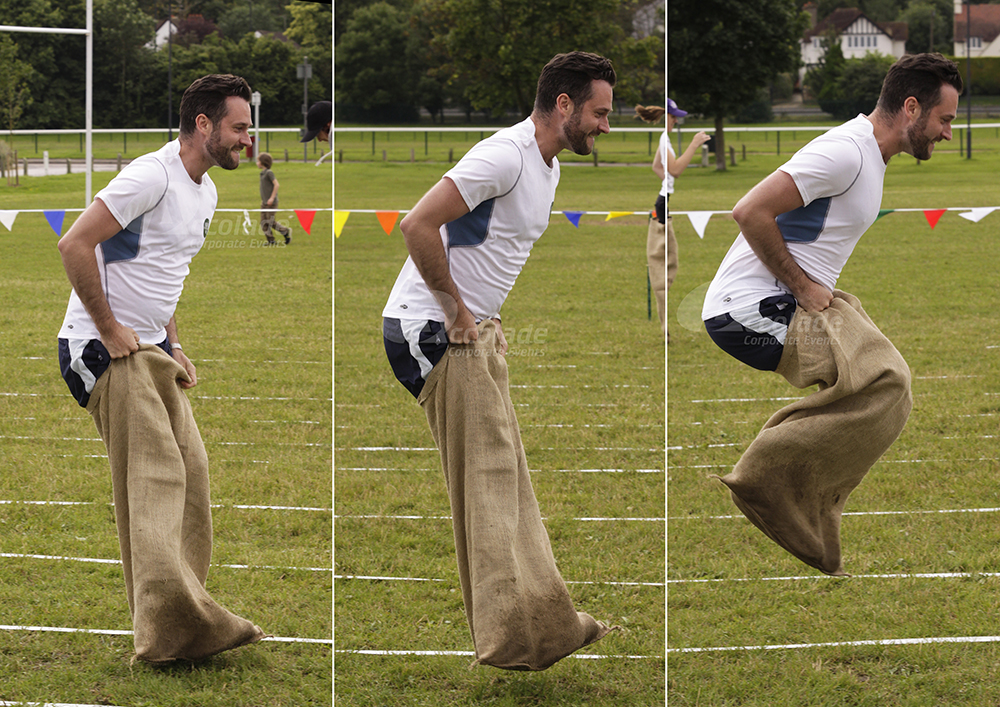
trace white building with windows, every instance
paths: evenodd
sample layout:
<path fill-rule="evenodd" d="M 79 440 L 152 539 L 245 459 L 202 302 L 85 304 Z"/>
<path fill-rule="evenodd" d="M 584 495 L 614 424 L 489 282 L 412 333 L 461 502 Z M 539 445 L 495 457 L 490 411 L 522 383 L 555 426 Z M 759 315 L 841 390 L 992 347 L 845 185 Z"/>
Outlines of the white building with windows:
<path fill-rule="evenodd" d="M 968 34 L 968 53 L 970 57 L 1000 57 L 1000 5 L 992 4 L 978 4 L 966 5 L 960 0 L 954 0 L 954 54 L 958 57 L 966 57 L 966 39 Z"/>
<path fill-rule="evenodd" d="M 844 57 L 848 59 L 864 57 L 866 53 L 873 52 L 898 58 L 906 54 L 905 45 L 908 35 L 908 24 L 903 22 L 873 22 L 861 10 L 854 8 L 839 8 L 822 20 L 818 20 L 816 3 L 809 2 L 803 7 L 812 17 L 811 25 L 801 40 L 801 54 L 803 65 L 799 73 L 800 83 L 807 71 L 821 64 L 825 51 L 822 45 L 824 38 L 831 29 L 837 32 Z"/>
<path fill-rule="evenodd" d="M 175 21 L 160 20 L 157 25 L 153 39 L 144 46 L 149 49 L 153 49 L 158 50 L 166 46 L 168 42 L 168 37 L 176 35 L 179 30 Z"/>

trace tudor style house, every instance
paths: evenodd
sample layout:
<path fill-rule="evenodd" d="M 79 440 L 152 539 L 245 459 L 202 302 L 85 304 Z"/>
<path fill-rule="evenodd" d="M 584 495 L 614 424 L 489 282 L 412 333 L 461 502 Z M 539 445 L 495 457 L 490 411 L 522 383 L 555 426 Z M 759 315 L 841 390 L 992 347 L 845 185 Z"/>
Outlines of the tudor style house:
<path fill-rule="evenodd" d="M 908 25 L 904 22 L 873 22 L 861 10 L 854 8 L 839 8 L 822 20 L 818 20 L 816 3 L 810 2 L 803 7 L 811 15 L 811 26 L 801 39 L 801 54 L 803 65 L 799 73 L 800 83 L 807 71 L 820 64 L 825 52 L 822 43 L 824 37 L 831 28 L 838 33 L 844 58 L 863 58 L 867 52 L 873 52 L 898 58 L 905 54 L 905 44 L 908 37 Z M 961 0 L 956 0 L 956 4 L 960 4 Z"/>
<path fill-rule="evenodd" d="M 967 52 L 966 39 L 968 33 L 968 55 L 973 58 L 980 57 L 993 57 L 1000 56 L 1000 4 L 973 4 L 967 5 L 960 0 L 954 0 L 954 54 L 958 57 L 965 57 Z"/>

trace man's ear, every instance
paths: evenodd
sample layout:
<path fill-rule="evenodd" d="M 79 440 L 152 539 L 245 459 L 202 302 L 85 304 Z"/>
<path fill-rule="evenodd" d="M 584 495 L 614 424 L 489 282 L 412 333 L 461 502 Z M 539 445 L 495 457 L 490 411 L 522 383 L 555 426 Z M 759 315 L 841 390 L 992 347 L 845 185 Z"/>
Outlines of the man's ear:
<path fill-rule="evenodd" d="M 211 133 L 213 126 L 212 121 L 205 114 L 201 113 L 196 118 L 196 129 L 207 137 Z"/>
<path fill-rule="evenodd" d="M 561 93 L 556 99 L 555 103 L 556 107 L 564 117 L 569 117 L 573 112 L 574 107 L 572 99 L 565 93 Z"/>
<path fill-rule="evenodd" d="M 904 101 L 903 109 L 907 118 L 911 120 L 916 120 L 921 115 L 921 107 L 919 102 L 915 97 L 911 96 Z"/>

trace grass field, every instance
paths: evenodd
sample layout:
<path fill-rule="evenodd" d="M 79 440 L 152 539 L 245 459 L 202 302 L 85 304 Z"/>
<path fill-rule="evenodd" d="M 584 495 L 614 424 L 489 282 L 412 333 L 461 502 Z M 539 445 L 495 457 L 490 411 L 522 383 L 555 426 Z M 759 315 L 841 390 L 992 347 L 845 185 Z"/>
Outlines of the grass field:
<path fill-rule="evenodd" d="M 605 222 L 603 216 L 584 216 L 577 230 L 563 216 L 553 216 L 504 307 L 511 384 L 533 484 L 561 572 L 579 609 L 625 628 L 580 652 L 604 658 L 587 660 L 567 658 L 543 673 L 510 673 L 483 666 L 470 671 L 472 647 L 459 588 L 449 506 L 439 459 L 421 409 L 391 374 L 381 340 L 381 310 L 406 254 L 398 227 L 387 236 L 372 213 L 352 215 L 335 245 L 335 688 L 337 705 L 481 705 L 648 706 L 662 703 L 664 692 L 664 469 L 663 346 L 658 321 L 647 319 L 644 217 L 628 217 Z M 448 167 L 441 163 L 412 165 L 346 164 L 335 167 L 336 209 L 408 210 Z M 658 185 L 647 167 L 564 168 L 555 210 L 640 211 L 651 208 Z"/>
<path fill-rule="evenodd" d="M 973 223 L 948 211 L 932 230 L 920 209 L 1000 206 L 995 184 L 997 143 L 984 139 L 972 161 L 959 158 L 954 142 L 924 164 L 900 155 L 889 164 L 882 207 L 919 210 L 885 215 L 863 237 L 837 286 L 860 297 L 868 313 L 907 359 L 913 374 L 914 407 L 905 430 L 851 497 L 841 529 L 845 566 L 852 579 L 832 579 L 796 561 L 745 520 L 710 473 L 724 474 L 731 468 L 773 411 L 802 394 L 777 375 L 755 371 L 728 357 L 710 341 L 698 322 L 704 290 L 739 230 L 728 215 L 714 215 L 700 241 L 686 216 L 675 215 L 681 269 L 670 293 L 671 335 L 668 356 L 668 694 L 670 706 L 787 705 L 996 705 L 1000 699 L 1000 643 L 935 642 L 939 639 L 1000 635 L 1000 553 L 997 435 L 1000 406 L 1000 337 L 997 333 L 1000 212 Z M 788 158 L 757 155 L 726 173 L 691 168 L 677 180 L 671 211 L 728 210 L 752 186 Z M 914 641 L 900 645 L 881 643 L 898 639 Z"/>
<path fill-rule="evenodd" d="M 262 237 L 242 234 L 243 214 L 218 212 L 204 248 L 194 262 L 177 314 L 180 336 L 199 373 L 199 384 L 189 394 L 210 458 L 215 541 L 208 589 L 224 606 L 253 620 L 277 639 L 219 655 L 199 664 L 156 667 L 130 662 L 133 652 L 112 507 L 110 475 L 104 448 L 88 415 L 71 399 L 59 373 L 55 342 L 70 291 L 56 247 L 56 236 L 40 213 L 20 213 L 10 232 L 0 228 L 0 280 L 5 299 L 0 322 L 0 607 L 0 700 L 44 703 L 220 707 L 331 704 L 331 354 L 330 323 L 332 218 L 329 211 L 319 211 L 308 236 L 288 210 L 277 217 L 295 229 L 291 247 L 259 248 Z M 0 187 L 0 210 L 79 208 L 83 199 L 83 175 L 22 179 L 20 188 Z M 279 165 L 282 208 L 330 208 L 330 166 Z M 211 171 L 220 193 L 219 208 L 250 209 L 256 225 L 258 170 L 246 165 L 235 172 Z M 96 192 L 112 175 L 94 174 Z M 64 232 L 77 214 L 67 213 Z"/>

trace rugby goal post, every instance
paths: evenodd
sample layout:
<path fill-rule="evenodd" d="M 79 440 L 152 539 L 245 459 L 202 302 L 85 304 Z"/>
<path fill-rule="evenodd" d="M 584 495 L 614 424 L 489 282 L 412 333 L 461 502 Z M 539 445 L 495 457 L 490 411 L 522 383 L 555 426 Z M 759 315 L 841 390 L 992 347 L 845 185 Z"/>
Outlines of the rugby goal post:
<path fill-rule="evenodd" d="M 92 171 L 93 165 L 92 142 L 93 64 L 93 0 L 86 0 L 86 29 L 37 27 L 0 25 L 0 31 L 10 32 L 84 35 L 86 40 L 86 81 L 85 104 L 85 201 L 84 208 L 90 204 L 92 195 Z"/>

